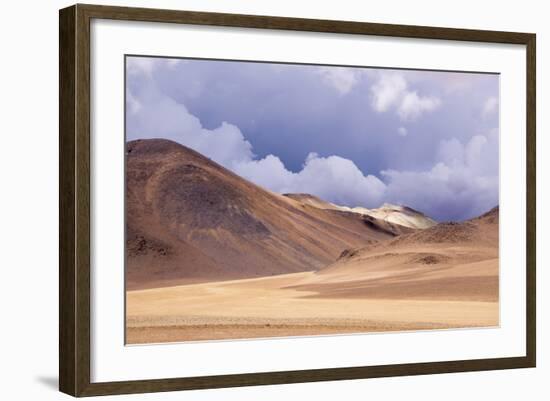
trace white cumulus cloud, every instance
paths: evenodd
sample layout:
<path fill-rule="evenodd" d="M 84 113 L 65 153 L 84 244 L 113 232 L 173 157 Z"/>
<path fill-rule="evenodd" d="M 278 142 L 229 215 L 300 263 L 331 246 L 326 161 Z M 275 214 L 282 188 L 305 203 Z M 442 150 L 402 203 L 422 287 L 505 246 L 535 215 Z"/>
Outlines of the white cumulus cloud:
<path fill-rule="evenodd" d="M 417 91 L 409 90 L 408 84 L 403 75 L 393 72 L 383 72 L 379 74 L 378 79 L 370 88 L 371 96 L 371 104 L 374 110 L 380 113 L 386 112 L 390 110 L 395 110 L 399 118 L 404 121 L 409 121 L 417 119 L 423 114 L 427 112 L 432 112 L 440 106 L 441 100 L 434 96 L 420 96 Z"/>
<path fill-rule="evenodd" d="M 378 81 L 374 83 L 371 87 L 372 105 L 375 111 L 380 112 L 386 112 L 393 106 L 399 103 L 406 92 L 407 87 L 407 83 L 405 79 L 402 75 L 394 73 L 381 73 Z"/>
<path fill-rule="evenodd" d="M 321 157 L 315 153 L 311 153 L 307 156 L 302 169 L 298 172 L 292 172 L 287 169 L 279 158 L 273 155 L 269 155 L 261 160 L 253 160 L 243 163 L 237 163 L 234 167 L 235 172 L 245 178 L 275 192 L 282 193 L 290 193 L 303 192 L 313 194 L 331 202 L 353 206 L 375 207 L 382 203 L 386 188 L 385 184 L 378 178 L 372 175 L 364 175 L 358 167 L 351 160 L 337 156 Z"/>
<path fill-rule="evenodd" d="M 499 102 L 497 98 L 493 96 L 492 96 L 488 98 L 487 98 L 483 105 L 482 112 L 482 116 L 486 117 L 494 113 L 498 110 Z"/>
<path fill-rule="evenodd" d="M 422 114 L 426 112 L 430 112 L 438 108 L 441 102 L 438 98 L 434 97 L 423 97 L 419 96 L 416 92 L 409 92 L 404 95 L 398 108 L 397 112 L 400 118 L 405 121 L 413 120 L 418 118 Z"/>
<path fill-rule="evenodd" d="M 356 69 L 345 67 L 318 67 L 317 72 L 326 84 L 332 87 L 342 95 L 344 95 L 351 91 L 360 80 L 360 71 Z"/>
<path fill-rule="evenodd" d="M 151 77 L 154 69 L 161 59 L 150 57 L 130 57 L 126 59 L 126 67 L 128 74 L 138 74 L 143 73 L 150 77 Z"/>

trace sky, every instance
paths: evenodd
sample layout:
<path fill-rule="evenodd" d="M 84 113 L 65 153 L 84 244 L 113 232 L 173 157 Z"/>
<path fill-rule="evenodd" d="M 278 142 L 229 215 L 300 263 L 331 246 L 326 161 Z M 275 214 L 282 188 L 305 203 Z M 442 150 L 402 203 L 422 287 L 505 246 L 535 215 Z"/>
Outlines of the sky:
<path fill-rule="evenodd" d="M 278 193 L 309 193 L 341 205 L 374 208 L 386 203 L 405 205 L 414 208 L 439 221 L 460 221 L 480 215 L 498 204 L 499 188 L 499 75 L 491 74 L 327 66 L 127 56 L 126 61 L 126 140 L 153 138 L 169 139 L 194 149 L 250 181 Z"/>

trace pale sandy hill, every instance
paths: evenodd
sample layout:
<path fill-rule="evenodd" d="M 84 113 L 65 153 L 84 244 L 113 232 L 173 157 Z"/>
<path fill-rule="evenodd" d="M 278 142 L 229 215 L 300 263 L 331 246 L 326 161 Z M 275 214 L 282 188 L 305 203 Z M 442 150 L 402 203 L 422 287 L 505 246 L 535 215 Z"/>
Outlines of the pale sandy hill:
<path fill-rule="evenodd" d="M 353 208 L 350 210 L 353 212 L 366 214 L 378 219 L 381 219 L 388 222 L 401 225 L 406 227 L 418 229 L 423 229 L 431 227 L 438 223 L 422 213 L 407 206 L 396 205 L 385 203 L 380 208 L 372 209 L 367 209 L 359 207 Z M 345 207 L 341 207 L 345 211 Z"/>
<path fill-rule="evenodd" d="M 306 205 L 314 206 L 321 209 L 332 210 L 337 210 L 355 213 L 372 217 L 386 222 L 392 224 L 415 229 L 423 229 L 431 227 L 438 223 L 422 213 L 407 206 L 394 205 L 387 203 L 378 208 L 370 209 L 358 206 L 353 208 L 345 206 L 337 205 L 333 203 L 327 202 L 311 194 L 290 194 L 283 195 Z"/>

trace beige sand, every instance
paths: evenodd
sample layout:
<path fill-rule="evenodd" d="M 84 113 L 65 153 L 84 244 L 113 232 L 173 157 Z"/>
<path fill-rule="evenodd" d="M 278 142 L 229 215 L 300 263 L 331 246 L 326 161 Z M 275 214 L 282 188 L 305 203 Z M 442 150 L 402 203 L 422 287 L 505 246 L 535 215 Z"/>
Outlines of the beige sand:
<path fill-rule="evenodd" d="M 431 252 L 412 253 L 406 249 L 390 254 L 371 254 L 368 262 L 339 263 L 321 272 L 306 272 L 262 278 L 186 285 L 145 290 L 129 291 L 127 295 L 127 343 L 133 343 L 311 335 L 324 334 L 495 326 L 499 324 L 498 295 L 498 259 L 494 258 L 462 264 L 453 263 L 452 255 L 447 257 L 448 262 L 437 265 L 427 263 L 414 261 L 421 255 L 438 255 L 432 247 Z M 473 251 L 462 248 L 455 251 L 461 255 L 465 252 L 472 255 Z"/>

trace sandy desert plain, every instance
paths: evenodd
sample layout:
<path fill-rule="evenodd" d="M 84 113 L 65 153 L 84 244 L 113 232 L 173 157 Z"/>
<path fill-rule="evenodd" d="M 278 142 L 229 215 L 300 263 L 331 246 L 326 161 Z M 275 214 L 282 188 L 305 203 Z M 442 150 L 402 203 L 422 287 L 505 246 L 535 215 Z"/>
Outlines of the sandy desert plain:
<path fill-rule="evenodd" d="M 127 142 L 126 230 L 126 340 L 127 344 L 351 333 L 497 326 L 499 322 L 498 206 L 479 217 L 459 223 L 437 223 L 421 213 L 405 206 L 384 205 L 378 209 L 350 208 L 335 205 L 308 194 L 277 194 L 256 186 L 194 151 L 168 140 L 152 139 Z"/>

